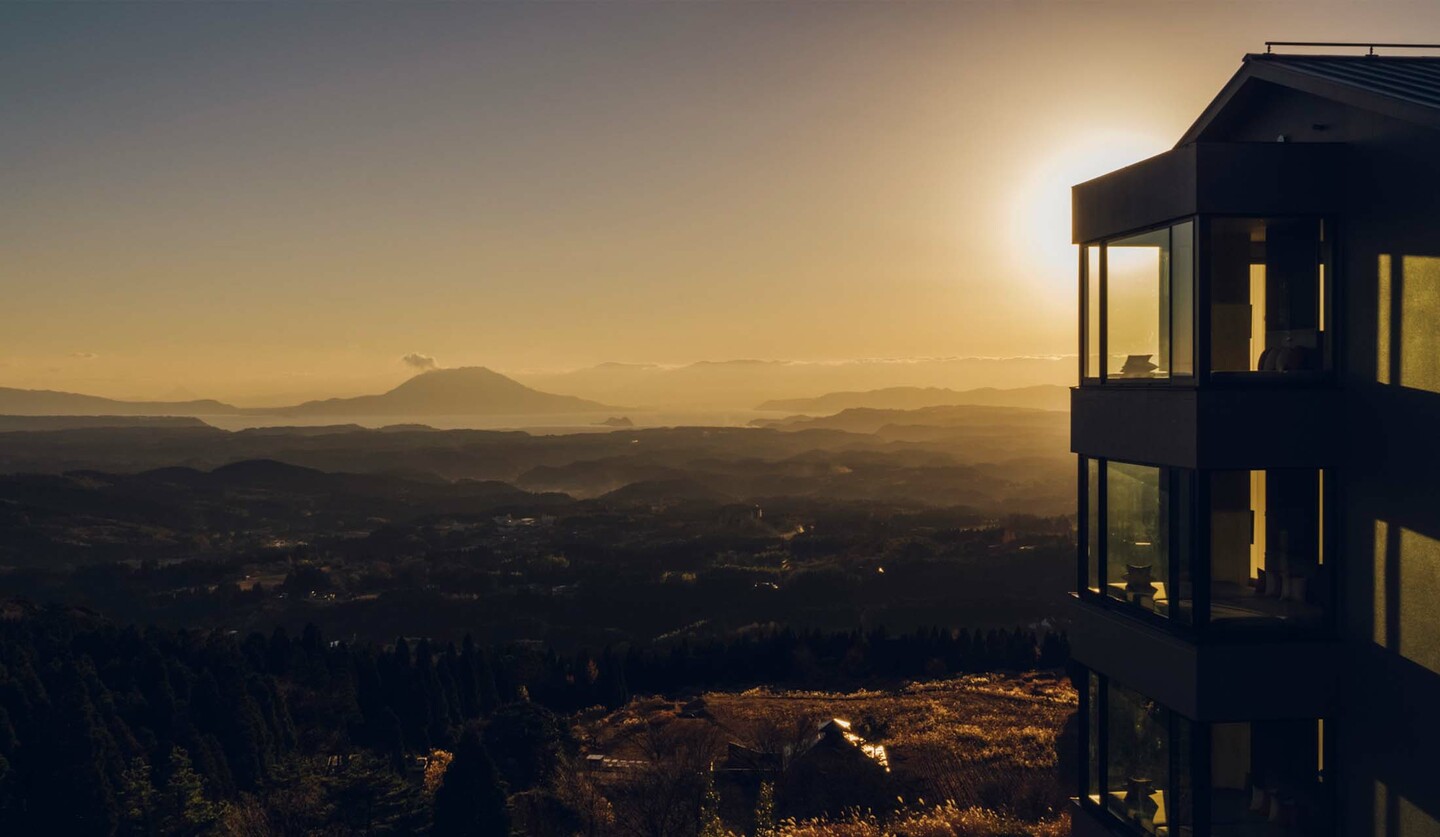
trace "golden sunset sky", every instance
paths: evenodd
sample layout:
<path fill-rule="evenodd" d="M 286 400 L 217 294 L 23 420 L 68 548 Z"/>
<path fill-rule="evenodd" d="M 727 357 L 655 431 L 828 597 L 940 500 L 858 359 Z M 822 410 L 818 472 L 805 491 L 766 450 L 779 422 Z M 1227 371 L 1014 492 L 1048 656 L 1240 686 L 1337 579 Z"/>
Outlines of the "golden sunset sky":
<path fill-rule="evenodd" d="M 361 4 L 246 3 L 6 4 L 0 7 L 0 284 L 0 386 L 61 389 L 120 397 L 202 396 L 246 401 L 370 392 L 410 375 L 400 356 L 420 351 L 447 365 L 483 364 L 504 372 L 565 369 L 606 361 L 675 363 L 745 357 L 810 360 L 874 357 L 1074 354 L 1074 253 L 1068 242 L 1068 186 L 1168 148 L 1249 53 L 1268 39 L 1440 40 L 1440 3 L 1151 3 L 1082 2 Z"/>

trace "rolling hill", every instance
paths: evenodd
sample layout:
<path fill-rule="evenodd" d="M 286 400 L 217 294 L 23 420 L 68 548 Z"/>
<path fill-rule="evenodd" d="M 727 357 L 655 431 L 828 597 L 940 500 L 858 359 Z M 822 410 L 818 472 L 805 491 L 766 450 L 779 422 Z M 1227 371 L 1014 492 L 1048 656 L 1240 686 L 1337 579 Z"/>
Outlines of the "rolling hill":
<path fill-rule="evenodd" d="M 1010 407 L 1050 410 L 1068 410 L 1070 396 L 1068 387 L 1046 384 L 1012 389 L 999 389 L 992 387 L 964 390 L 930 387 L 893 387 L 875 390 L 850 392 L 835 392 L 812 398 L 783 399 L 766 401 L 755 408 L 760 411 L 774 411 L 795 414 L 826 415 L 857 408 L 903 410 L 933 407 L 966 405 Z"/>
<path fill-rule="evenodd" d="M 615 411 L 614 407 L 576 397 L 538 391 L 482 366 L 425 371 L 383 394 L 311 401 L 292 406 L 243 408 L 213 400 L 164 402 L 150 401 L 127 401 L 59 391 L 0 388 L 0 416 L 69 416 L 146 417 L 256 415 L 295 417 L 340 416 L 376 416 L 537 415 Z"/>
<path fill-rule="evenodd" d="M 48 390 L 32 390 L 0 387 L 0 415 L 23 416 L 194 416 L 238 414 L 240 410 L 234 406 L 210 399 L 185 401 L 126 401 L 95 396 Z"/>
<path fill-rule="evenodd" d="M 517 379 L 529 386 L 595 399 L 614 399 L 626 404 L 673 409 L 738 409 L 773 399 L 792 399 L 798 394 L 857 392 L 898 387 L 950 387 L 961 391 L 984 387 L 1009 388 L 1045 385 L 1068 386 L 1076 376 L 1074 357 L 1022 357 L 1000 358 L 955 357 L 945 358 L 877 359 L 828 362 L 810 361 L 756 360 L 706 361 L 677 366 L 650 364 L 607 363 L 566 372 L 516 374 Z"/>

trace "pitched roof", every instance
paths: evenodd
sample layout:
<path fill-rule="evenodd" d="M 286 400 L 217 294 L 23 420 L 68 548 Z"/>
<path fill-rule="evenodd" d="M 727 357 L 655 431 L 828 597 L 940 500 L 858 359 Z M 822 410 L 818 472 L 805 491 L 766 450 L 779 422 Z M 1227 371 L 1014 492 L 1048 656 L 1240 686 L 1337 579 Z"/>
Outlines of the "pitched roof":
<path fill-rule="evenodd" d="M 1269 65 L 1328 80 L 1373 93 L 1434 108 L 1440 108 L 1440 57 L 1290 55 L 1267 54 L 1251 56 L 1249 60 L 1262 61 Z"/>
<path fill-rule="evenodd" d="M 1412 122 L 1440 127 L 1440 57 L 1361 55 L 1304 55 L 1267 53 L 1246 55 L 1242 66 L 1176 145 L 1183 145 L 1194 141 L 1222 111 L 1239 90 L 1253 79 L 1279 84 L 1357 107 L 1382 113 Z"/>

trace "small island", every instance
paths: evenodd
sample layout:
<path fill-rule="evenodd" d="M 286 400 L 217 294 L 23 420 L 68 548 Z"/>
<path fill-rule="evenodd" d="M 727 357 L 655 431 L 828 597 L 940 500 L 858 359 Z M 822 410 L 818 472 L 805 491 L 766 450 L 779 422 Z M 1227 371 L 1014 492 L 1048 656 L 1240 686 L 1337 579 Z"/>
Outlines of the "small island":
<path fill-rule="evenodd" d="M 614 428 L 631 428 L 635 426 L 634 422 L 627 416 L 620 416 L 618 417 L 610 417 L 602 421 L 596 423 L 596 426 L 602 426 Z"/>

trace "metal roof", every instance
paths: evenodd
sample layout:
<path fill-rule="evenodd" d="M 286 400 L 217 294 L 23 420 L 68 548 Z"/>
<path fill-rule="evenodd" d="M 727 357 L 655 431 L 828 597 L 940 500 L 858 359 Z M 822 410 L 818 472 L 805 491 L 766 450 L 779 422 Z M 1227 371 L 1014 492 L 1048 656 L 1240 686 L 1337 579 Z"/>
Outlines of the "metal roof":
<path fill-rule="evenodd" d="M 1177 143 L 1178 147 L 1198 140 L 1211 123 L 1227 108 L 1234 97 L 1253 80 L 1275 83 L 1424 125 L 1440 128 L 1440 56 L 1342 55 L 1265 53 L 1246 55 L 1242 66 Z"/>
<path fill-rule="evenodd" d="M 1294 72 L 1316 77 L 1379 95 L 1433 108 L 1440 109 L 1440 57 L 1359 55 L 1354 56 L 1275 54 L 1247 55 L 1247 61 L 1260 62 Z"/>

